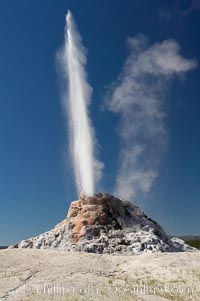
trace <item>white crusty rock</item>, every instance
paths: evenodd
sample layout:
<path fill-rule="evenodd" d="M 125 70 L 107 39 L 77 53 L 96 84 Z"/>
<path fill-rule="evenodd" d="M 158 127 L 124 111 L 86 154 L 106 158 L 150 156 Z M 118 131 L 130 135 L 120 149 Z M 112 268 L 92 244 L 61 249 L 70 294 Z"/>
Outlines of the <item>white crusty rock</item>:
<path fill-rule="evenodd" d="M 31 238 L 22 241 L 13 247 L 20 248 L 51 249 L 57 249 L 71 251 L 118 254 L 124 254 L 129 255 L 140 254 L 148 252 L 171 252 L 194 251 L 195 249 L 185 244 L 182 240 L 175 238 L 170 240 L 160 225 L 149 217 L 142 211 L 138 207 L 127 201 L 122 200 L 106 193 L 101 193 L 97 194 L 93 197 L 88 197 L 81 193 L 79 200 L 72 202 L 66 218 L 52 230 Z"/>

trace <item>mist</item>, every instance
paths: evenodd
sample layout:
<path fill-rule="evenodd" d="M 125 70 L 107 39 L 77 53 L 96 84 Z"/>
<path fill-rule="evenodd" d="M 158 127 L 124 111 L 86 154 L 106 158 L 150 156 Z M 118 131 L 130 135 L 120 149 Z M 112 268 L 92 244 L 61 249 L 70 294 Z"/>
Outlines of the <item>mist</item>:
<path fill-rule="evenodd" d="M 86 55 L 86 49 L 83 47 L 81 37 L 76 27 L 76 24 L 70 11 L 68 11 L 66 18 L 65 39 L 63 48 L 59 50 L 57 55 L 60 75 L 62 80 L 62 102 L 66 120 L 66 123 L 68 127 L 69 147 L 70 148 L 65 151 L 70 153 L 70 158 L 67 156 L 71 163 L 75 178 L 78 193 L 83 192 L 88 195 L 94 195 L 97 183 L 100 180 L 104 164 L 97 160 L 96 156 L 97 142 L 91 120 L 89 117 L 89 107 L 91 102 L 92 90 L 87 81 L 87 75 L 85 70 L 87 62 Z"/>
<path fill-rule="evenodd" d="M 149 191 L 158 175 L 159 164 L 163 156 L 167 150 L 169 140 L 166 122 L 167 113 L 165 108 L 166 104 L 166 96 L 172 82 L 177 76 L 183 78 L 184 74 L 197 66 L 197 61 L 186 59 L 180 53 L 180 48 L 177 42 L 173 40 L 168 40 L 150 45 L 146 37 L 142 35 L 138 35 L 137 37 L 128 39 L 129 54 L 117 80 L 110 86 L 106 99 L 106 105 L 109 110 L 119 115 L 118 133 L 120 141 L 119 165 L 114 194 L 129 199 L 135 199 L 138 195 L 142 195 Z"/>

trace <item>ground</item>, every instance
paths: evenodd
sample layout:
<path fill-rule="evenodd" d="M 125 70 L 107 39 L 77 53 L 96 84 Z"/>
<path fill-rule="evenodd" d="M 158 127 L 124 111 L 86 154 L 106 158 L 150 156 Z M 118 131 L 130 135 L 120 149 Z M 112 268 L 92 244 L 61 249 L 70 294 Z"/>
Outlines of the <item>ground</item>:
<path fill-rule="evenodd" d="M 170 253 L 158 253 L 133 256 L 117 256 L 105 254 L 105 255 L 85 253 L 69 253 L 60 251 L 23 249 L 8 249 L 0 251 L 0 300 L 17 301 L 31 301 L 54 300 L 58 301 L 81 300 L 93 301 L 97 300 L 126 301 L 132 300 L 143 301 L 165 301 L 169 300 L 184 301 L 191 300 L 196 301 L 200 300 L 200 252 Z"/>

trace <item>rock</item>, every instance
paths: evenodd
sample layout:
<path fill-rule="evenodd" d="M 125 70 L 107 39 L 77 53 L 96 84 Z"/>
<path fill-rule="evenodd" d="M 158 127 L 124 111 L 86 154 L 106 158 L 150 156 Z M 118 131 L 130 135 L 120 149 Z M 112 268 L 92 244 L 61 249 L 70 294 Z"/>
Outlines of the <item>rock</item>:
<path fill-rule="evenodd" d="M 160 225 L 149 217 L 138 207 L 127 201 L 122 200 L 106 193 L 99 193 L 92 197 L 88 197 L 82 192 L 79 200 L 72 202 L 68 212 L 67 217 L 52 230 L 39 235 L 39 236 L 24 240 L 17 244 L 17 248 L 52 249 L 57 249 L 69 251 L 100 253 L 125 254 L 128 255 L 140 254 L 148 252 L 167 252 L 194 251 L 195 249 L 186 245 L 182 240 L 174 238 L 170 240 Z"/>
<path fill-rule="evenodd" d="M 194 251 L 197 250 L 197 249 L 186 244 L 185 241 L 179 238 L 173 237 L 172 239 L 171 237 L 171 242 L 173 243 L 173 247 L 174 247 L 176 251 L 177 248 L 177 251 L 188 252 Z"/>

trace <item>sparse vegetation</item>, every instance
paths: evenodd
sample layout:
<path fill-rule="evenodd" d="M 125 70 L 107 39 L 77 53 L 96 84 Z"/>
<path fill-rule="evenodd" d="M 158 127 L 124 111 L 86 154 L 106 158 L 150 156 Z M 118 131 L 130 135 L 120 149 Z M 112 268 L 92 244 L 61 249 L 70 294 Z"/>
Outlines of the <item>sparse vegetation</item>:
<path fill-rule="evenodd" d="M 113 279 L 109 279 L 108 282 L 111 286 L 113 283 Z"/>
<path fill-rule="evenodd" d="M 191 239 L 187 240 L 186 238 L 185 242 L 189 245 L 196 248 L 200 249 L 200 239 Z"/>

